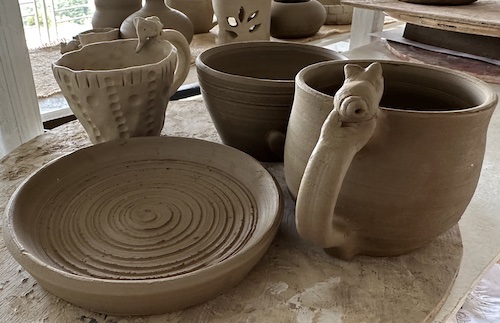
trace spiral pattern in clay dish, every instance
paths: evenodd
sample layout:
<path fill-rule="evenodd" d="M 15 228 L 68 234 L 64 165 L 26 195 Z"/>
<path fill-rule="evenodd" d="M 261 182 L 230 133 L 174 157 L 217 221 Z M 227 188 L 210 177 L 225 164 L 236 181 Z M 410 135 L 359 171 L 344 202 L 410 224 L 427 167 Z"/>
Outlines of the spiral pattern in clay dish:
<path fill-rule="evenodd" d="M 170 277 L 183 274 L 218 263 L 237 253 L 245 244 L 255 229 L 257 218 L 257 210 L 254 198 L 250 193 L 237 179 L 218 169 L 192 162 L 171 160 L 167 161 L 138 160 L 114 164 L 72 179 L 70 183 L 66 183 L 47 200 L 43 209 L 44 216 L 39 217 L 38 228 L 46 228 L 37 238 L 49 258 L 62 269 L 78 275 L 112 279 L 145 279 Z M 69 201 L 62 205 L 60 201 Z"/>

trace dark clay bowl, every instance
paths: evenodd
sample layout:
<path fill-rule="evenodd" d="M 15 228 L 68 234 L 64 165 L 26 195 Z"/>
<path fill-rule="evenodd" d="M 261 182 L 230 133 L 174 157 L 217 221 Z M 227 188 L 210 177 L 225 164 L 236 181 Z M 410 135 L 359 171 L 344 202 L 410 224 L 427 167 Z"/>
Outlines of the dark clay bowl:
<path fill-rule="evenodd" d="M 334 51 L 316 46 L 284 42 L 243 42 L 222 45 L 207 50 L 198 56 L 196 63 L 199 82 L 205 103 L 217 130 L 224 143 L 239 149 L 262 161 L 282 161 L 286 130 L 293 100 L 295 75 L 303 68 L 314 63 L 330 60 L 341 60 L 346 58 Z"/>

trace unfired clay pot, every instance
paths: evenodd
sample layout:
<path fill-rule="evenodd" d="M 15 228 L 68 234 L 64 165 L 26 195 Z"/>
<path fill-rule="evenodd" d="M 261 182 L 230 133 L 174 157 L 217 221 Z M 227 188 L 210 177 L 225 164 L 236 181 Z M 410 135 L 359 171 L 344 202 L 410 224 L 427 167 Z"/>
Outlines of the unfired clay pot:
<path fill-rule="evenodd" d="M 163 28 L 178 30 L 186 39 L 190 43 L 193 37 L 194 32 L 192 23 L 187 16 L 178 10 L 171 8 L 165 4 L 164 0 L 146 0 L 145 4 L 141 9 L 127 17 L 120 26 L 120 34 L 122 38 L 133 38 L 137 37 L 134 22 L 135 17 L 141 17 L 145 18 L 151 16 L 157 16 L 163 24 Z"/>
<path fill-rule="evenodd" d="M 107 28 L 105 27 L 119 28 L 123 21 L 131 14 L 141 9 L 142 5 L 142 0 L 94 0 L 95 6 L 95 11 L 92 18 L 92 24 L 93 28 Z"/>
<path fill-rule="evenodd" d="M 293 99 L 294 77 L 299 70 L 306 66 L 320 61 L 341 59 L 345 58 L 336 52 L 315 46 L 282 42 L 245 42 L 223 45 L 209 49 L 199 55 L 196 61 L 197 72 L 203 98 L 216 128 L 224 143 L 242 150 L 263 161 L 283 161 L 283 152 L 286 129 Z"/>
<path fill-rule="evenodd" d="M 272 0 L 213 0 L 213 6 L 219 27 L 217 43 L 222 44 L 236 42 L 249 41 L 270 40 L 270 22 L 271 4 Z"/>
<path fill-rule="evenodd" d="M 212 0 L 166 0 L 167 5 L 171 8 L 179 10 L 187 16 L 193 25 L 194 31 L 195 34 L 202 33 L 206 33 L 216 25 L 216 22 L 214 22 L 214 12 L 212 4 Z"/>
<path fill-rule="evenodd" d="M 485 148 L 487 127 L 497 101 L 496 94 L 487 84 L 469 75 L 442 68 L 418 64 L 386 61 L 372 66 L 366 70 L 354 65 L 345 68 L 347 78 L 342 86 L 344 62 L 324 62 L 307 67 L 299 72 L 296 79 L 296 90 L 286 138 L 284 167 L 287 185 L 293 197 L 297 197 L 296 222 L 299 234 L 337 257 L 350 258 L 357 254 L 388 256 L 404 254 L 424 245 L 448 230 L 458 222 L 474 193 L 480 174 Z M 367 66 L 367 62 L 352 61 L 351 63 Z"/>
<path fill-rule="evenodd" d="M 66 53 L 53 64 L 54 75 L 72 111 L 84 127 L 92 142 L 97 143 L 122 138 L 140 136 L 159 135 L 163 127 L 165 111 L 170 97 L 184 81 L 189 70 L 191 57 L 188 43 L 180 33 L 174 30 L 162 30 L 161 23 L 156 19 L 137 18 L 136 23 L 140 30 L 139 39 L 126 39 L 88 44 L 79 50 Z"/>
<path fill-rule="evenodd" d="M 13 195 L 5 211 L 3 230 L 6 246 L 13 256 L 44 288 L 65 300 L 92 311 L 120 315 L 147 315 L 177 310 L 200 303 L 215 297 L 239 283 L 267 250 L 279 227 L 283 208 L 280 191 L 272 176 L 253 158 L 233 148 L 200 140 L 184 138 L 146 137 L 113 141 L 88 147 L 58 159 L 42 168 L 26 180 Z"/>
<path fill-rule="evenodd" d="M 326 17 L 326 10 L 322 4 L 315 0 L 274 0 L 271 7 L 271 36 L 278 38 L 302 38 L 311 36 L 317 33 L 325 21 Z"/>

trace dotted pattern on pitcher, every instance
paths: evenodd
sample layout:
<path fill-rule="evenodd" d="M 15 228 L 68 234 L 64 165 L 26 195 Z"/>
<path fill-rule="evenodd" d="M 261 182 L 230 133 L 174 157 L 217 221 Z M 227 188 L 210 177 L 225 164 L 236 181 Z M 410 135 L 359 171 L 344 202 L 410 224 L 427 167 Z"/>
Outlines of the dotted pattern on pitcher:
<path fill-rule="evenodd" d="M 74 75 L 69 75 L 67 74 L 61 75 L 61 70 L 59 70 L 54 74 L 59 80 L 59 84 L 64 84 L 64 87 L 60 88 L 65 92 L 65 95 L 68 101 L 70 100 L 73 101 L 79 111 L 81 111 L 81 115 L 87 123 L 91 130 L 96 142 L 102 142 L 101 134 L 95 123 L 91 119 L 88 111 L 85 107 L 81 102 L 79 96 L 75 92 L 72 86 L 71 78 L 73 78 L 75 82 L 74 83 L 79 86 L 78 78 Z"/>

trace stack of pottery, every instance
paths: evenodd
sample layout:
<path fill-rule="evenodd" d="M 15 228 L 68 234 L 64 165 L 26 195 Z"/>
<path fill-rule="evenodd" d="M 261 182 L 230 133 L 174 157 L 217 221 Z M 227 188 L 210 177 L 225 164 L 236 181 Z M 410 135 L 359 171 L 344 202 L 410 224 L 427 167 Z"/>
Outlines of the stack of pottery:
<path fill-rule="evenodd" d="M 303 38 L 312 36 L 318 32 L 320 28 L 324 23 L 326 18 L 326 11 L 322 4 L 315 0 L 274 0 L 271 9 L 271 36 L 278 38 Z"/>

